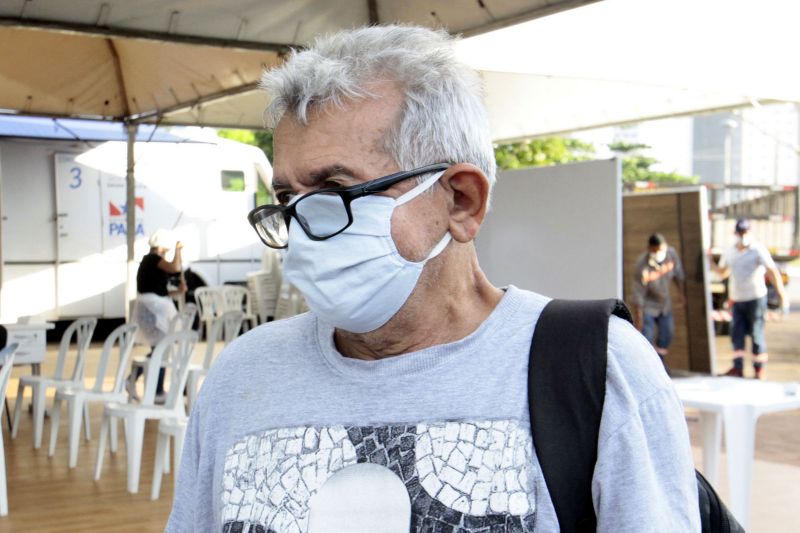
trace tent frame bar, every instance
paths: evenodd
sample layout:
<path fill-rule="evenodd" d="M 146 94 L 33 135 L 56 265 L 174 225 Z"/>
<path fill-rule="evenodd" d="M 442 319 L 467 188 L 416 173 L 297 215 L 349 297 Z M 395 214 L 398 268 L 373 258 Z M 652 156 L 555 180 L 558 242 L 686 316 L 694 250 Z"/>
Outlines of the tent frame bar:
<path fill-rule="evenodd" d="M 68 33 L 77 33 L 110 38 L 127 38 L 144 40 L 247 50 L 268 51 L 287 53 L 293 48 L 301 48 L 305 46 L 297 43 L 280 43 L 210 37 L 114 27 L 89 24 L 71 23 L 32 18 L 6 17 L 0 17 L 0 27 L 41 30 Z M 465 38 L 493 31 L 531 20 L 594 3 L 601 0 L 573 0 L 562 4 L 536 8 L 513 16 L 493 20 L 489 22 L 455 32 Z M 367 0 L 368 20 L 363 23 L 372 25 L 387 22 L 380 20 L 379 10 L 376 0 Z M 491 13 L 487 13 L 491 18 Z"/>
<path fill-rule="evenodd" d="M 299 45 L 208 37 L 197 36 L 113 27 L 105 27 L 88 24 L 70 23 L 29 18 L 23 19 L 5 16 L 0 18 L 0 27 L 6 27 L 21 29 L 39 30 L 71 34 L 75 33 L 110 38 L 124 38 L 173 43 L 217 47 L 222 48 L 286 53 L 293 47 L 299 47 Z"/>
<path fill-rule="evenodd" d="M 251 82 L 232 87 L 206 95 L 201 96 L 190 101 L 178 103 L 174 105 L 155 110 L 137 114 L 132 114 L 127 117 L 127 120 L 137 123 L 148 121 L 170 114 L 190 109 L 208 102 L 215 102 L 244 93 L 257 90 L 260 82 Z"/>

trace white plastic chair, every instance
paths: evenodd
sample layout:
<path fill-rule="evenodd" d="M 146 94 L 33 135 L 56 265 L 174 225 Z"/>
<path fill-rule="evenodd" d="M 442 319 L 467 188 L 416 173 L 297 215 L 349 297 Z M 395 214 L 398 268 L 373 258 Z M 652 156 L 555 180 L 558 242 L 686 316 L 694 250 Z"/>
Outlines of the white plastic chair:
<path fill-rule="evenodd" d="M 19 381 L 12 432 L 12 438 L 16 438 L 20 421 L 25 387 L 31 387 L 32 393 L 34 432 L 34 449 L 41 447 L 46 401 L 46 391 L 50 388 L 63 388 L 69 386 L 83 386 L 84 367 L 90 341 L 97 322 L 97 318 L 80 318 L 68 326 L 61 339 L 55 372 L 49 377 L 33 375 L 22 376 Z M 65 368 L 73 335 L 76 337 L 76 351 L 73 370 L 69 378 L 65 377 Z M 88 421 L 89 417 L 88 408 L 84 413 L 86 421 L 85 429 L 87 439 L 91 437 Z"/>
<path fill-rule="evenodd" d="M 299 289 L 288 283 L 282 285 L 275 311 L 275 320 L 278 320 L 290 317 L 306 312 L 308 309 L 303 296 Z"/>
<path fill-rule="evenodd" d="M 222 296 L 220 290 L 215 287 L 200 287 L 194 290 L 194 295 L 201 323 L 205 325 L 205 333 L 207 336 L 211 326 L 211 321 L 219 314 L 221 314 L 224 306 Z"/>
<path fill-rule="evenodd" d="M 238 336 L 241 329 L 244 318 L 244 314 L 240 311 L 227 311 L 212 321 L 212 325 L 207 337 L 207 341 L 206 348 L 202 365 L 194 364 L 190 365 L 187 381 L 187 401 L 190 412 L 195 400 L 199 385 L 200 378 L 207 374 L 215 357 L 215 352 L 216 344 L 221 338 L 225 347 Z"/>
<path fill-rule="evenodd" d="M 175 417 L 160 420 L 158 428 L 158 434 L 153 478 L 151 492 L 151 500 L 157 500 L 159 497 L 162 478 L 164 473 L 169 473 L 169 441 L 170 437 L 174 438 L 174 464 L 173 479 L 175 484 L 177 484 L 178 474 L 180 464 L 183 445 L 187 424 L 187 418 Z"/>
<path fill-rule="evenodd" d="M 149 419 L 181 418 L 186 416 L 182 399 L 190 363 L 197 340 L 197 334 L 193 331 L 170 334 L 157 344 L 147 368 L 145 380 L 145 392 L 140 404 L 116 403 L 108 403 L 105 407 L 98 448 L 94 479 L 99 480 L 101 474 L 105 451 L 106 441 L 112 418 L 122 418 L 124 422 L 128 473 L 127 490 L 133 494 L 138 492 L 145 421 Z M 171 355 L 168 370 L 170 381 L 164 406 L 155 405 L 156 383 L 162 360 Z"/>
<path fill-rule="evenodd" d="M 253 298 L 248 289 L 244 287 L 232 285 L 226 285 L 221 288 L 223 307 L 217 314 L 219 317 L 223 312 L 235 310 L 244 312 L 244 320 L 248 325 L 248 329 L 252 328 L 258 325 L 258 320 L 252 309 L 252 304 Z"/>
<path fill-rule="evenodd" d="M 48 455 L 53 457 L 58 436 L 61 407 L 63 401 L 67 402 L 68 410 L 69 468 L 74 468 L 77 463 L 77 457 L 80 440 L 81 414 L 90 403 L 105 402 L 126 402 L 127 394 L 124 389 L 125 375 L 138 326 L 134 323 L 117 327 L 107 338 L 104 343 L 93 386 L 89 388 L 81 386 L 67 387 L 56 392 L 52 411 L 50 440 Z M 115 348 L 117 346 L 117 363 L 113 386 L 109 391 L 104 388 L 105 377 Z M 117 435 L 116 418 L 110 426 L 112 451 L 116 451 Z"/>
<path fill-rule="evenodd" d="M 194 323 L 198 310 L 197 305 L 190 303 L 186 303 L 183 307 L 177 314 L 172 317 L 169 326 L 169 334 L 184 331 L 190 331 Z M 147 357 L 135 357 L 131 363 L 131 370 L 132 374 L 138 376 L 138 372 L 137 368 L 145 368 L 148 363 Z M 166 357 L 162 362 L 162 367 L 166 367 L 170 361 Z"/>
<path fill-rule="evenodd" d="M 0 350 L 0 361 L 2 361 L 2 369 L 0 369 L 0 397 L 5 398 L 6 391 L 14 360 L 14 353 L 18 347 L 18 343 L 13 343 Z M 0 424 L 0 516 L 4 516 L 8 515 L 7 483 L 6 475 L 6 469 L 3 440 L 2 431 L 2 424 Z"/>
<path fill-rule="evenodd" d="M 170 333 L 188 331 L 192 329 L 193 324 L 198 312 L 198 306 L 192 303 L 186 303 L 173 318 L 170 324 Z"/>

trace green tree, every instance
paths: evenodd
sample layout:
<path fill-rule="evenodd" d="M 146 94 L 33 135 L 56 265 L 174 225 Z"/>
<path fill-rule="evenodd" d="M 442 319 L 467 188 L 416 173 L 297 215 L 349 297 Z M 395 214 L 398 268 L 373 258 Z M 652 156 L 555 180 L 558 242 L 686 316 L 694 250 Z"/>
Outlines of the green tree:
<path fill-rule="evenodd" d="M 653 165 L 660 162 L 656 159 L 642 154 L 642 151 L 652 148 L 646 144 L 618 141 L 608 145 L 609 149 L 621 157 L 623 182 L 628 188 L 633 188 L 637 182 L 651 182 L 666 186 L 671 186 L 695 184 L 699 181 L 697 176 L 688 176 L 672 172 L 662 172 L 650 169 Z"/>
<path fill-rule="evenodd" d="M 259 147 L 265 154 L 270 163 L 272 163 L 273 157 L 273 135 L 271 131 L 263 130 L 229 129 L 218 129 L 217 133 L 219 137 Z M 256 205 L 263 205 L 271 202 L 271 197 L 270 192 L 266 187 L 261 180 L 257 180 Z"/>
<path fill-rule="evenodd" d="M 594 149 L 593 145 L 568 137 L 553 136 L 512 143 L 503 143 L 495 146 L 495 155 L 498 168 L 503 169 L 515 169 L 533 166 L 544 166 L 589 160 L 594 158 Z"/>

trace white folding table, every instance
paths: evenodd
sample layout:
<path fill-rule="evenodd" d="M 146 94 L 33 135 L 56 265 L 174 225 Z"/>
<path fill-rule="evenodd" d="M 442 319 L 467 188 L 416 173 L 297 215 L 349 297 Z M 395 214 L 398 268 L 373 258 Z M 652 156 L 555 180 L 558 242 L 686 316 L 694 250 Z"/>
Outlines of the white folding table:
<path fill-rule="evenodd" d="M 40 365 L 44 361 L 46 353 L 46 331 L 54 328 L 56 324 L 50 323 L 36 323 L 32 324 L 3 324 L 8 332 L 7 344 L 18 343 L 19 347 L 15 353 L 15 366 L 31 364 L 33 374 L 37 376 L 40 372 Z"/>
<path fill-rule="evenodd" d="M 703 465 L 704 474 L 712 484 L 718 483 L 719 463 L 722 430 L 724 426 L 726 444 L 730 502 L 730 509 L 745 529 L 749 528 L 752 487 L 752 475 L 755 445 L 755 435 L 757 419 L 762 414 L 796 409 L 800 409 L 800 392 L 796 383 L 781 383 L 729 377 L 690 377 L 672 379 L 683 406 L 700 410 L 702 431 Z"/>
<path fill-rule="evenodd" d="M 46 351 L 46 331 L 56 328 L 54 323 L 42 323 L 20 324 L 16 323 L 14 324 L 3 324 L 8 332 L 7 344 L 18 343 L 18 347 L 15 353 L 14 366 L 27 365 L 31 365 L 31 371 L 33 375 L 40 375 L 41 371 L 41 363 L 44 362 Z M 11 424 L 7 401 L 4 402 L 9 428 Z"/>

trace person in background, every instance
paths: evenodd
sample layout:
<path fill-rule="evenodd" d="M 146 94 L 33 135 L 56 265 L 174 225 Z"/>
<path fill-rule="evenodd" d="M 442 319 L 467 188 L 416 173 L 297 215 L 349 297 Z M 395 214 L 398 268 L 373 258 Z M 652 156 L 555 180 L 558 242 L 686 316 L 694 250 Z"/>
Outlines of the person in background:
<path fill-rule="evenodd" d="M 166 256 L 171 244 L 168 233 L 160 228 L 154 232 L 149 240 L 150 252 L 141 260 L 137 273 L 137 297 L 132 314 L 132 321 L 139 325 L 137 340 L 153 347 L 168 334 L 170 322 L 176 314 L 176 309 L 171 297 L 186 292 L 187 288 L 185 282 L 181 281 L 177 290 L 170 291 L 168 287 L 169 276 L 182 272 L 182 244 L 179 240 L 174 246 L 175 250 L 171 261 L 167 261 Z M 133 399 L 137 399 L 136 382 L 143 372 L 143 367 L 136 367 L 126 381 L 126 390 Z M 161 368 L 156 389 L 156 403 L 163 403 L 165 396 L 164 385 L 165 369 Z"/>
<path fill-rule="evenodd" d="M 675 304 L 682 307 L 685 303 L 685 276 L 681 261 L 674 248 L 670 247 L 662 234 L 656 233 L 648 238 L 648 250 L 637 261 L 633 276 L 633 297 L 635 325 L 655 348 L 663 363 L 666 356 L 674 334 L 673 304 L 670 292 L 670 286 L 673 282 L 677 287 L 678 293 Z"/>
<path fill-rule="evenodd" d="M 746 337 L 750 335 L 754 372 L 757 379 L 763 378 L 768 355 L 764 334 L 764 325 L 768 291 L 764 276 L 768 276 L 778 295 L 784 314 L 788 313 L 789 301 L 784 288 L 781 276 L 769 252 L 763 245 L 752 239 L 750 220 L 742 218 L 737 221 L 735 227 L 736 243 L 722 254 L 718 265 L 711 261 L 711 267 L 723 279 L 729 278 L 728 288 L 729 298 L 733 303 L 732 310 L 731 339 L 734 351 L 733 367 L 724 374 L 730 376 L 743 377 L 743 371 Z"/>

